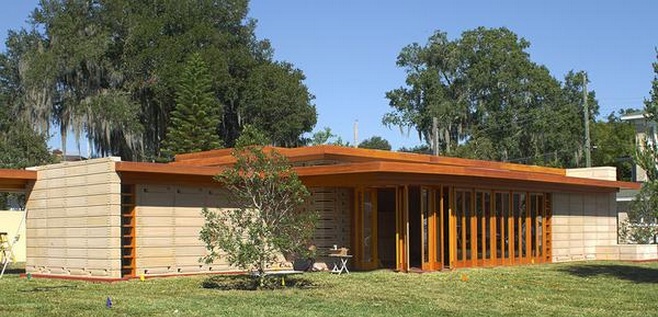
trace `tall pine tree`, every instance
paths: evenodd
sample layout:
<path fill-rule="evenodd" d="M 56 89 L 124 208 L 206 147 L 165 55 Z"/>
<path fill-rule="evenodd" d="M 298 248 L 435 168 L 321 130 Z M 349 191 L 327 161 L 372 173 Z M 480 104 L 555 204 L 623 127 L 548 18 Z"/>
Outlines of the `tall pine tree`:
<path fill-rule="evenodd" d="M 204 151 L 222 147 L 222 143 L 218 135 L 217 130 L 220 122 L 221 106 L 214 96 L 212 90 L 212 82 L 206 65 L 199 54 L 193 54 L 187 62 L 178 85 L 176 95 L 176 104 L 170 115 L 170 123 L 163 145 L 163 154 L 171 158 L 174 154 Z"/>

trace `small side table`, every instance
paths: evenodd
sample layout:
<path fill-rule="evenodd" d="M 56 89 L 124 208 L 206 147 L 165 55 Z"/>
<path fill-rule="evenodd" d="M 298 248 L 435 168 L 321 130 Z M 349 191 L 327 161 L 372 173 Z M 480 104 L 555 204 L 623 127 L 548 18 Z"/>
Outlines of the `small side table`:
<path fill-rule="evenodd" d="M 348 274 L 350 273 L 348 269 L 348 262 L 351 257 L 352 259 L 352 255 L 333 254 L 329 254 L 329 257 L 335 258 L 333 265 L 333 267 L 331 273 L 336 273 L 339 275 L 343 273 L 344 272 Z"/>

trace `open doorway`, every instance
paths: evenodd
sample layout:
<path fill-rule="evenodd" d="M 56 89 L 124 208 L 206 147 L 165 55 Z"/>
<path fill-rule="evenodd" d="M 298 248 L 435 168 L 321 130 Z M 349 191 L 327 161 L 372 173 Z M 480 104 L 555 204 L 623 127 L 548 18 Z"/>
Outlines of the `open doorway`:
<path fill-rule="evenodd" d="M 440 201 L 442 202 L 442 210 L 441 214 L 442 220 L 442 228 L 441 233 L 443 236 L 443 256 L 442 261 L 443 265 L 443 269 L 450 269 L 450 243 L 449 234 L 450 230 L 449 225 L 450 203 L 450 187 L 444 186 L 441 192 L 442 198 Z"/>
<path fill-rule="evenodd" d="M 396 234 L 396 209 L 396 193 L 395 188 L 379 188 L 377 191 L 377 217 L 378 244 L 379 266 L 385 268 L 396 269 L 396 246 L 395 242 Z"/>
<path fill-rule="evenodd" d="M 416 186 L 410 186 L 408 189 L 409 200 L 408 201 L 408 213 L 409 233 L 408 240 L 409 254 L 409 267 L 412 268 L 421 269 L 422 265 L 421 242 L 422 242 L 421 221 L 420 194 L 420 187 Z"/>

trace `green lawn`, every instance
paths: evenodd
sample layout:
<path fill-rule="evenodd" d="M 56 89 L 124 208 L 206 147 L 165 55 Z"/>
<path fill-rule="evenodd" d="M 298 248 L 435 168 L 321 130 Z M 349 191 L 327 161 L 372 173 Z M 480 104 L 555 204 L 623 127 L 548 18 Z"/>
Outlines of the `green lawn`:
<path fill-rule="evenodd" d="M 466 269 L 449 272 L 421 274 L 404 274 L 387 271 L 361 272 L 338 276 L 325 273 L 304 274 L 303 278 L 313 281 L 314 286 L 306 289 L 290 288 L 284 290 L 246 291 L 225 291 L 201 288 L 204 276 L 127 281 L 115 283 L 97 283 L 42 279 L 22 279 L 13 273 L 0 279 L 0 316 L 275 316 L 658 316 L 658 263 L 635 264 L 616 262 L 582 262 L 567 264 L 556 264 L 478 269 Z M 110 309 L 106 308 L 106 299 L 110 295 L 115 305 Z M 467 281 L 462 281 L 462 275 L 467 275 Z"/>

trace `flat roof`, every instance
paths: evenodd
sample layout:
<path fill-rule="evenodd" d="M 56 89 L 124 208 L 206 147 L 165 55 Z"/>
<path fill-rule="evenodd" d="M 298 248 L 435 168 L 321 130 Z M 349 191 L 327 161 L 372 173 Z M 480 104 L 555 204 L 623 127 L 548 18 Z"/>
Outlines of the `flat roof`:
<path fill-rule="evenodd" d="M 26 191 L 28 184 L 37 180 L 37 172 L 32 170 L 4 169 L 0 169 L 0 192 L 22 192 Z"/>
<path fill-rule="evenodd" d="M 418 154 L 322 145 L 318 146 L 295 148 L 284 148 L 266 147 L 284 155 L 293 163 L 309 162 L 309 166 L 300 165 L 295 167 L 297 173 L 307 185 L 322 186 L 349 186 L 357 184 L 371 185 L 444 182 L 492 186 L 500 185 L 509 188 L 521 187 L 525 188 L 548 189 L 558 191 L 572 190 L 583 191 L 615 191 L 621 189 L 638 189 L 641 185 L 636 183 L 573 177 L 566 176 L 566 170 L 562 169 L 509 163 L 466 159 Z M 195 182 L 211 182 L 214 175 L 235 162 L 231 148 L 203 152 L 177 155 L 173 163 L 116 162 L 116 170 L 132 180 L 155 181 L 166 179 Z"/>

